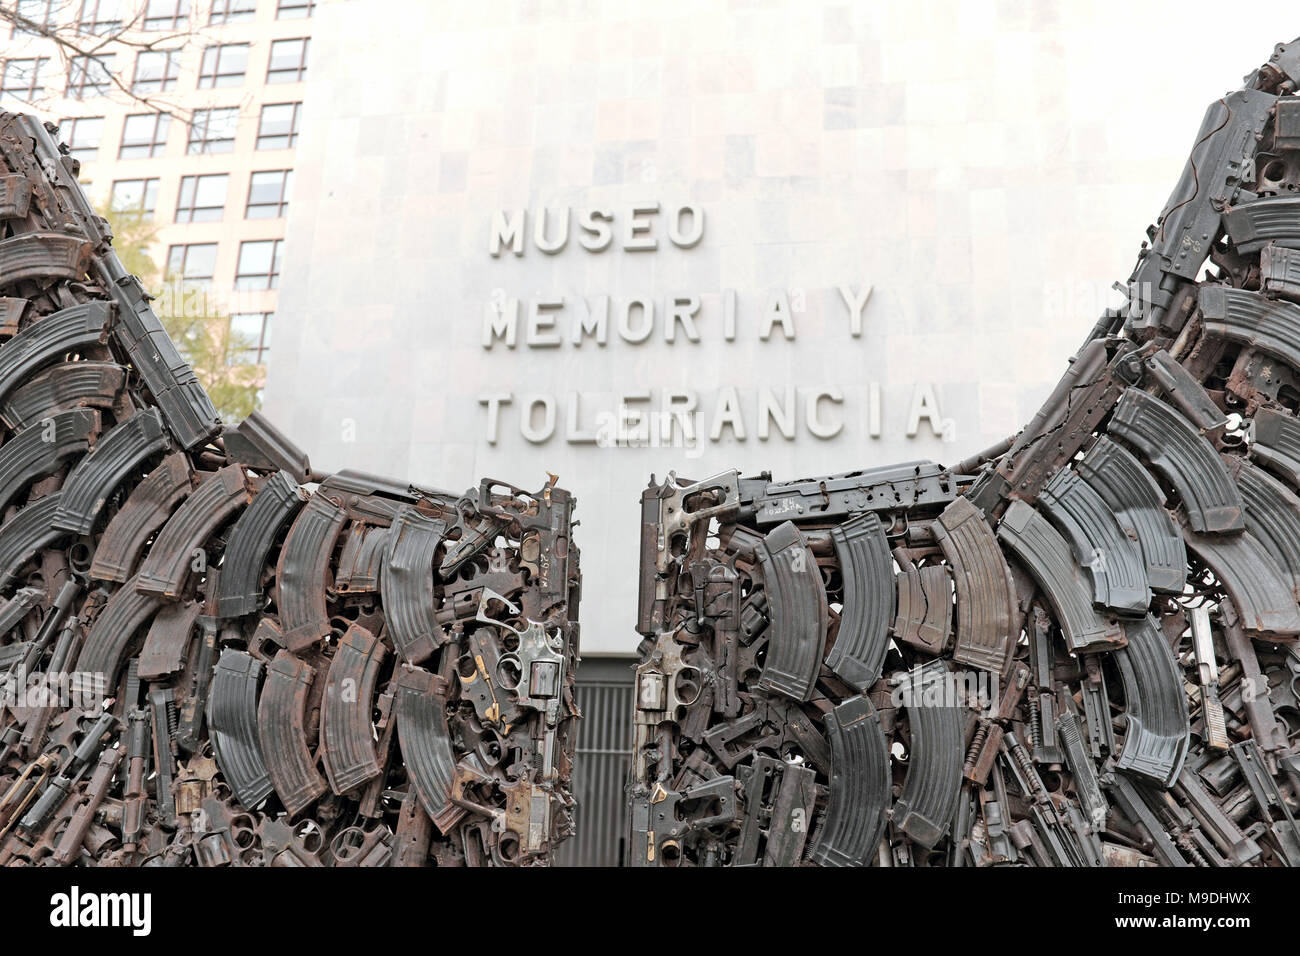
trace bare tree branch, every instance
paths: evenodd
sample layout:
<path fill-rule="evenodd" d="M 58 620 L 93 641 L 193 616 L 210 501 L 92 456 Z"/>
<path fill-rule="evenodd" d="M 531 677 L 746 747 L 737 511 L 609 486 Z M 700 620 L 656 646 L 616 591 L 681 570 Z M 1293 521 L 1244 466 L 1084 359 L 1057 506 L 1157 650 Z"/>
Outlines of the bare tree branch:
<path fill-rule="evenodd" d="M 143 29 L 148 0 L 137 0 L 132 14 L 103 33 L 84 32 L 78 18 L 79 4 L 72 0 L 56 10 L 55 4 L 41 9 L 46 21 L 34 19 L 24 13 L 16 0 L 3 0 L 0 4 L 0 24 L 8 24 L 11 33 L 21 32 L 34 38 L 51 41 L 64 75 L 70 84 L 72 65 L 80 59 L 87 69 L 106 54 L 125 53 L 123 69 L 104 69 L 114 94 L 144 107 L 151 112 L 163 113 L 188 124 L 192 113 L 173 100 L 137 90 L 132 82 L 134 55 L 143 52 L 183 52 L 206 35 L 193 27 L 174 31 L 147 31 Z M 28 98 L 10 93 L 19 102 L 37 108 L 55 95 Z"/>

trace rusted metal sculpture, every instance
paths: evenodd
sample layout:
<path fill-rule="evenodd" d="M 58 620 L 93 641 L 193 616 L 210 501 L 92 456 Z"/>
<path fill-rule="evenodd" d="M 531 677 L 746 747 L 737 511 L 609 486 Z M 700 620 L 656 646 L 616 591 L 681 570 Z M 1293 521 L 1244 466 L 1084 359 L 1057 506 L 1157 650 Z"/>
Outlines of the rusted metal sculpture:
<path fill-rule="evenodd" d="M 653 481 L 642 497 L 638 672 L 628 854 L 633 865 L 1168 866 L 1300 865 L 1300 229 L 1300 47 L 1285 44 L 1237 90 L 1210 106 L 1183 174 L 1139 258 L 1124 309 L 1104 313 L 1044 407 L 1014 439 L 950 468 L 922 461 L 794 483 L 724 473 L 704 481 Z"/>
<path fill-rule="evenodd" d="M 573 499 L 554 482 L 534 493 L 488 479 L 462 496 L 353 472 L 323 475 L 260 415 L 226 427 L 110 246 L 110 237 L 77 183 L 77 164 L 32 117 L 0 114 L 0 600 L 0 864 L 359 866 L 543 863 L 572 827 L 571 768 L 577 711 L 572 694 L 577 651 L 578 552 L 569 539 Z"/>

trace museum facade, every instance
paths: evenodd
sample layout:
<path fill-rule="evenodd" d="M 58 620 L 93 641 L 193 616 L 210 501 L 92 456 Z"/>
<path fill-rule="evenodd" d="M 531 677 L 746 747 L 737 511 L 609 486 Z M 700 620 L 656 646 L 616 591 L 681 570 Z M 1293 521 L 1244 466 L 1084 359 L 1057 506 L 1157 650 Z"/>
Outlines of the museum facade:
<path fill-rule="evenodd" d="M 480 474 L 536 490 L 553 474 L 578 497 L 584 659 L 615 658 L 602 686 L 621 686 L 634 648 L 640 493 L 653 473 L 699 479 L 732 468 L 792 479 L 917 458 L 953 463 L 1004 438 L 1029 419 L 1131 267 L 1145 225 L 1161 210 L 1191 145 L 1149 129 L 1154 102 L 1170 129 L 1196 129 L 1205 103 L 1223 92 L 1212 70 L 1139 68 L 1154 33 L 1194 61 L 1209 41 L 1194 22 L 1116 3 L 1090 4 L 1075 23 L 1067 6 L 1021 3 L 663 3 L 647 18 L 625 4 L 517 4 L 507 24 L 492 6 L 387 0 L 317 7 L 311 72 L 265 409 L 325 469 L 352 467 L 440 487 Z M 1253 62 L 1274 37 L 1218 36 L 1200 54 L 1221 62 Z"/>

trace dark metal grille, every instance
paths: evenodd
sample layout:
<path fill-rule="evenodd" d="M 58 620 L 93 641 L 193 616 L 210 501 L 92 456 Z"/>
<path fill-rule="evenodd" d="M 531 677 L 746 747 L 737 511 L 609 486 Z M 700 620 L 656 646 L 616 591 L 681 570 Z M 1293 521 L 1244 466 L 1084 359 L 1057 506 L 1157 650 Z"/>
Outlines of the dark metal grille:
<path fill-rule="evenodd" d="M 573 792 L 578 802 L 575 833 L 555 852 L 554 863 L 561 866 L 621 866 L 626 835 L 624 788 L 628 777 L 632 730 L 633 660 L 622 658 L 586 658 L 577 671 L 577 700 L 584 717 L 579 724 L 576 746 Z"/>

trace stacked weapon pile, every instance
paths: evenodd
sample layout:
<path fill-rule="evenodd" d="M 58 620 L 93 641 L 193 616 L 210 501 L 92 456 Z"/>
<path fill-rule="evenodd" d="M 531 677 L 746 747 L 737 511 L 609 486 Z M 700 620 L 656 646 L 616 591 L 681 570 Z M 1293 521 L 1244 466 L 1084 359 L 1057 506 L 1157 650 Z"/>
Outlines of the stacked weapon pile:
<path fill-rule="evenodd" d="M 125 273 L 77 182 L 77 165 L 31 117 L 0 114 L 0 640 L 0 863 L 131 865 L 519 865 L 543 862 L 572 828 L 571 767 L 576 710 L 572 693 L 577 650 L 578 554 L 569 542 L 573 499 L 553 481 L 536 494 L 491 480 L 460 496 L 355 473 L 317 474 L 304 455 L 258 415 L 223 428 L 211 403 L 153 314 L 137 280 Z"/>
<path fill-rule="evenodd" d="M 637 865 L 1104 866 L 1296 866 L 1300 858 L 1300 199 L 1300 42 L 1284 46 L 1238 90 L 1210 106 L 1186 168 L 1136 265 L 1126 307 L 1103 315 L 1048 402 L 1015 438 L 949 469 L 925 461 L 787 484 L 725 472 L 709 480 L 653 482 L 643 496 L 635 753 L 630 788 L 630 862 Z"/>

